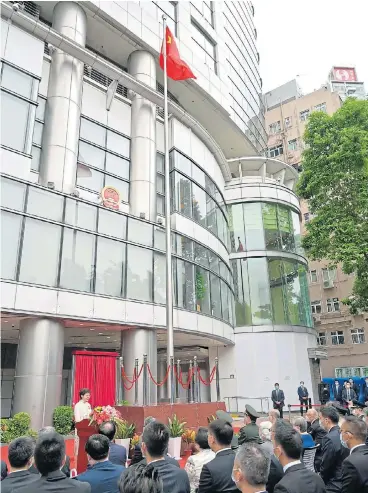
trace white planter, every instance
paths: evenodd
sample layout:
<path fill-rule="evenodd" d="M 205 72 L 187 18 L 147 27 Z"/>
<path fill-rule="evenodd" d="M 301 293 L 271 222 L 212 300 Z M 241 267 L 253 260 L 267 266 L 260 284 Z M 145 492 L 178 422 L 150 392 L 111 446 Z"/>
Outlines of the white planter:
<path fill-rule="evenodd" d="M 124 446 L 126 449 L 126 453 L 127 459 L 129 455 L 130 443 L 131 439 L 129 438 L 127 439 L 115 439 L 115 443 L 119 445 Z"/>
<path fill-rule="evenodd" d="M 180 437 L 171 438 L 169 439 L 168 450 L 168 454 L 176 459 L 180 459 L 181 446 L 181 442 L 182 438 Z"/>

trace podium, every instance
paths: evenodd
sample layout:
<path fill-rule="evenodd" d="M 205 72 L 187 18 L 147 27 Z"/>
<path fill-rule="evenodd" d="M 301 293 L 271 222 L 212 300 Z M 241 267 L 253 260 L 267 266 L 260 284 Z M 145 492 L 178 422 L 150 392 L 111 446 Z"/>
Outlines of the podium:
<path fill-rule="evenodd" d="M 88 466 L 88 462 L 87 455 L 85 451 L 85 446 L 87 441 L 90 436 L 97 433 L 95 425 L 89 425 L 90 419 L 85 419 L 75 424 L 75 428 L 76 428 L 79 439 L 79 444 L 77 458 L 77 467 L 76 467 L 78 474 L 85 472 Z"/>

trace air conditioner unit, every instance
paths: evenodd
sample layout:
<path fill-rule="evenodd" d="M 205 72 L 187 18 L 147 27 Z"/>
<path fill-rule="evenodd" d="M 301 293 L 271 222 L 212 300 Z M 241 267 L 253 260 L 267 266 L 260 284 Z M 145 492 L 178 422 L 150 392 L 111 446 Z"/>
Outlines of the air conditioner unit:
<path fill-rule="evenodd" d="M 327 280 L 323 281 L 323 288 L 326 289 L 333 288 L 334 286 L 333 282 L 330 280 Z"/>

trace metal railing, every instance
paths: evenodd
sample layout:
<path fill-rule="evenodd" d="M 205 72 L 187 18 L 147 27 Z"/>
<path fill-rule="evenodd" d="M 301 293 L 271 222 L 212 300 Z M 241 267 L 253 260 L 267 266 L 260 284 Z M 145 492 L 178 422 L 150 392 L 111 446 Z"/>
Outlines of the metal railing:
<path fill-rule="evenodd" d="M 226 407 L 229 413 L 243 413 L 245 408 L 246 404 L 250 404 L 255 407 L 256 411 L 265 414 L 269 412 L 270 406 L 270 397 L 260 397 L 238 396 L 233 396 L 229 397 L 224 397 L 225 403 L 227 403 Z M 253 404 L 253 401 L 258 401 L 258 406 Z M 239 406 L 239 400 L 240 402 L 240 409 Z"/>

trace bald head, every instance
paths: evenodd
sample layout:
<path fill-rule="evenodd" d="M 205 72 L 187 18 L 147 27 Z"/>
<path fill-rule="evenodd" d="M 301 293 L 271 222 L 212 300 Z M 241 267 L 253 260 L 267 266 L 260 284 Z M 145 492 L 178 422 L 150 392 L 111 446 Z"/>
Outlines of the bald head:
<path fill-rule="evenodd" d="M 46 427 L 41 428 L 38 433 L 38 435 L 41 435 L 47 433 L 55 433 L 56 431 L 54 427 L 50 426 L 46 426 Z"/>
<path fill-rule="evenodd" d="M 318 412 L 314 409 L 312 408 L 307 411 L 306 416 L 307 420 L 312 423 L 314 421 L 317 419 L 318 419 Z"/>

